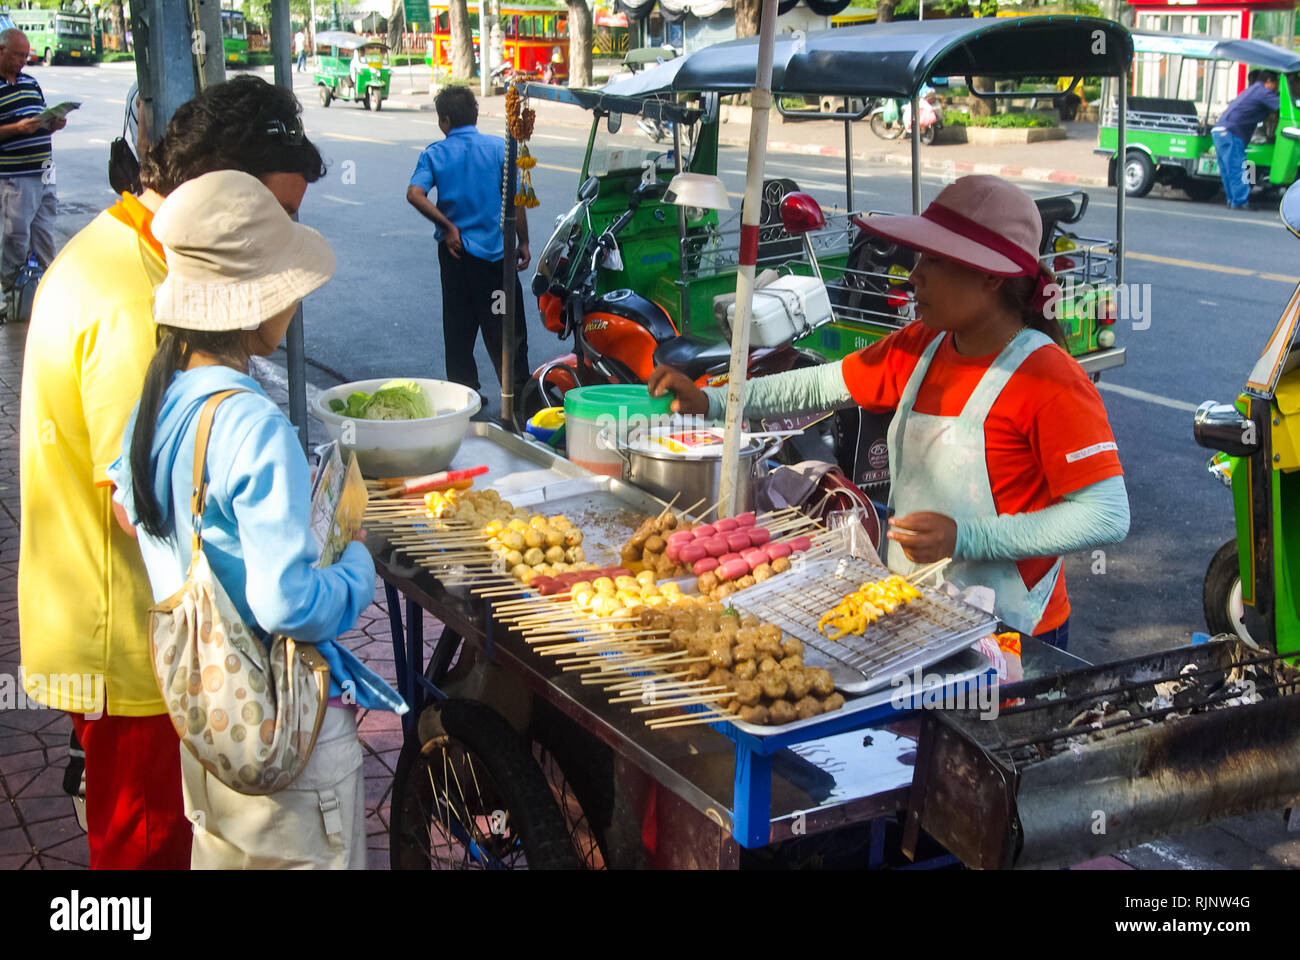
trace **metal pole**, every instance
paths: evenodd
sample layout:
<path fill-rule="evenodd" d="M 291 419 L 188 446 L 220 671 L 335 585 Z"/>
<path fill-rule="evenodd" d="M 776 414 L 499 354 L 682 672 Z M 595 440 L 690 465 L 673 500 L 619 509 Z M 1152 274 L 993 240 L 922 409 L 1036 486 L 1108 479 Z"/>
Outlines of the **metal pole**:
<path fill-rule="evenodd" d="M 689 284 L 682 275 L 687 265 L 686 212 L 685 207 L 677 206 L 677 218 L 679 234 L 679 277 L 678 286 L 681 303 L 682 333 L 688 335 L 690 328 L 690 311 Z M 682 152 L 682 141 L 679 123 L 674 122 L 674 173 L 683 173 Z"/>
<path fill-rule="evenodd" d="M 195 96 L 195 74 L 191 34 L 193 29 L 187 4 L 168 3 L 163 0 L 148 0 L 133 11 L 131 19 L 135 50 L 137 79 L 142 97 L 150 109 L 149 136 L 154 145 L 161 138 L 171 117 L 177 108 Z"/>
<path fill-rule="evenodd" d="M 1126 149 L 1126 121 L 1128 90 L 1130 76 L 1127 71 L 1120 78 L 1118 102 L 1116 170 L 1117 195 L 1116 210 L 1116 284 L 1122 284 L 1124 273 L 1124 242 L 1126 191 L 1125 175 Z"/>
<path fill-rule="evenodd" d="M 505 171 L 503 171 L 503 211 L 502 224 L 504 252 L 502 269 L 505 306 L 503 321 L 500 375 L 501 393 L 501 421 L 513 430 L 514 412 L 513 355 L 514 349 L 513 338 L 515 325 L 517 272 L 516 267 L 516 212 L 514 199 L 517 189 L 516 171 L 517 142 L 507 129 Z"/>
<path fill-rule="evenodd" d="M 919 92 L 914 94 L 911 100 L 911 146 L 912 184 L 912 213 L 917 216 L 921 211 L 921 176 L 919 126 Z"/>
<path fill-rule="evenodd" d="M 846 210 L 851 213 L 853 211 L 854 197 L 853 165 L 853 141 L 852 120 L 847 119 L 844 121 L 845 127 Z M 845 111 L 849 111 L 849 98 L 845 97 Z"/>
<path fill-rule="evenodd" d="M 490 96 L 491 57 L 487 16 L 487 0 L 479 0 L 478 4 L 479 22 L 479 39 L 480 95 L 484 98 Z"/>
<path fill-rule="evenodd" d="M 306 40 L 310 46 L 309 50 L 311 61 L 314 67 L 317 61 L 316 55 L 315 42 L 316 21 L 315 0 L 310 0 L 309 9 L 310 23 L 306 32 Z"/>
<path fill-rule="evenodd" d="M 303 310 L 299 303 L 286 335 L 286 353 L 290 420 L 298 428 L 300 442 L 305 452 L 308 447 L 308 422 L 306 396 L 306 372 Z M 271 0 L 271 47 L 273 58 L 275 84 L 293 90 L 289 0 Z"/>
<path fill-rule="evenodd" d="M 198 18 L 197 28 L 199 32 L 197 39 L 202 40 L 201 69 L 198 74 L 200 86 L 202 90 L 225 81 L 225 62 L 221 10 L 218 0 L 197 0 L 196 7 Z"/>
<path fill-rule="evenodd" d="M 736 499 L 749 343 L 749 329 L 752 313 L 763 182 L 770 109 L 772 99 L 771 82 L 773 66 L 777 0 L 763 0 L 760 17 L 760 28 L 755 83 L 751 98 L 751 123 L 745 192 L 742 210 L 740 248 L 735 317 L 732 333 L 732 343 L 721 470 L 719 517 L 734 515 L 737 511 Z"/>

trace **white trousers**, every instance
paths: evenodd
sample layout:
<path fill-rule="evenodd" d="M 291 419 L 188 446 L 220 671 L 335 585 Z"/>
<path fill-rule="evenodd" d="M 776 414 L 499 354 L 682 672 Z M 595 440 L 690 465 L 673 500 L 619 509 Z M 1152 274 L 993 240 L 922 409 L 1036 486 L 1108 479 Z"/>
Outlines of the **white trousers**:
<path fill-rule="evenodd" d="M 7 291 L 12 287 L 17 274 L 26 261 L 29 251 L 34 251 L 42 266 L 48 266 L 55 256 L 53 229 L 57 213 L 57 194 L 53 178 L 37 173 L 0 178 L 0 216 L 4 228 L 3 242 L 0 248 L 0 287 Z"/>
<path fill-rule="evenodd" d="M 182 781 L 186 813 L 194 825 L 191 865 L 193 869 L 366 869 L 365 800 L 362 751 L 356 731 L 355 711 L 345 708 L 328 708 L 315 749 L 301 775 L 286 789 L 267 796 L 249 796 L 235 792 L 205 770 L 185 747 L 181 746 Z"/>

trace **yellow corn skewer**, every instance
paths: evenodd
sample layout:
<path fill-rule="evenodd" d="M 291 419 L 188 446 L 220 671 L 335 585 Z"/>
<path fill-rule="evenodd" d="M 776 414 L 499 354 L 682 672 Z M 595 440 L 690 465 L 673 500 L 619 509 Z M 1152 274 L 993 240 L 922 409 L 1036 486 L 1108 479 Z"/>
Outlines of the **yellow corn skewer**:
<path fill-rule="evenodd" d="M 896 575 L 877 582 L 865 582 L 856 591 L 845 596 L 838 605 L 824 614 L 818 621 L 818 630 L 832 640 L 838 640 L 843 636 L 862 633 L 866 626 L 883 616 L 894 612 L 901 606 L 921 596 L 921 592 L 900 576 Z M 837 633 L 828 633 L 827 625 L 837 628 Z"/>

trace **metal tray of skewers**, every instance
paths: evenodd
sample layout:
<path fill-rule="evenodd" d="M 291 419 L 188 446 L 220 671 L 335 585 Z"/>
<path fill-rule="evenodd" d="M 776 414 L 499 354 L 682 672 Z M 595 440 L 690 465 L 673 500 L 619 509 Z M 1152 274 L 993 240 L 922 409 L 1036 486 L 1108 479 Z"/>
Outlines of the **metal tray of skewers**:
<path fill-rule="evenodd" d="M 804 663 L 829 669 L 838 689 L 850 694 L 865 694 L 889 683 L 895 678 L 938 663 L 994 631 L 998 620 L 991 614 L 930 587 L 919 587 L 921 597 L 866 625 L 862 632 L 832 640 L 818 628 L 823 615 L 865 582 L 885 580 L 893 575 L 889 569 L 864 559 L 837 553 L 834 544 L 828 544 L 823 556 L 810 555 L 782 577 L 759 584 L 734 596 L 733 605 L 781 628 L 804 643 Z"/>

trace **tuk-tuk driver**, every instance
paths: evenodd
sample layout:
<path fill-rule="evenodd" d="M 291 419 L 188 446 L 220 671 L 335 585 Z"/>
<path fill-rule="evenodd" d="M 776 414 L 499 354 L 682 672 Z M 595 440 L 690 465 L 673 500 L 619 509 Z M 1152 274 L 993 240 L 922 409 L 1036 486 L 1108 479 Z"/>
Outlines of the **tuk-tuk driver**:
<path fill-rule="evenodd" d="M 1220 176 L 1224 185 L 1227 204 L 1230 209 L 1244 209 L 1248 207 L 1252 179 L 1246 166 L 1245 152 L 1257 124 L 1280 111 L 1279 78 L 1272 70 L 1252 71 L 1256 78 L 1223 112 L 1211 131 Z"/>
<path fill-rule="evenodd" d="M 869 217 L 867 229 L 922 254 L 911 274 L 917 321 L 838 362 L 747 381 L 745 411 L 747 417 L 790 416 L 857 405 L 874 412 L 895 411 L 888 438 L 893 514 L 885 558 L 890 568 L 905 575 L 921 564 L 953 557 L 944 575 L 959 586 L 987 585 L 996 592 L 995 613 L 1011 628 L 1064 649 L 1067 644 L 1069 608 L 1060 555 L 1122 540 L 1129 528 L 1128 501 L 1117 450 L 1099 394 L 1080 366 L 1062 347 L 1061 327 L 1044 312 L 1052 278 L 1038 260 L 1042 221 L 1033 200 L 1019 188 L 994 176 L 967 176 L 946 187 L 921 216 Z M 675 393 L 674 411 L 722 417 L 726 388 L 698 388 L 678 371 L 660 367 L 648 379 L 650 394 Z"/>

